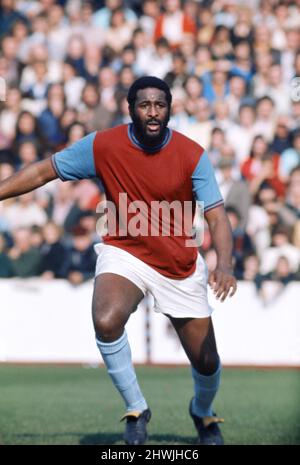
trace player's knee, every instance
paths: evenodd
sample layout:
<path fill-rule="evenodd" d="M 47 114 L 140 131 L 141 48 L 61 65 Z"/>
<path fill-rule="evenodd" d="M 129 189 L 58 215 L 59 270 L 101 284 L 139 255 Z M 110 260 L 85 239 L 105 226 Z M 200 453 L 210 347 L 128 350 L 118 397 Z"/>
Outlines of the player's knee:
<path fill-rule="evenodd" d="M 97 336 L 103 341 L 107 342 L 111 342 L 117 339 L 122 335 L 124 330 L 124 326 L 118 317 L 118 313 L 117 309 L 113 306 L 107 306 L 98 309 L 97 310 L 93 309 L 93 319 L 95 331 Z"/>
<path fill-rule="evenodd" d="M 213 374 L 218 370 L 220 362 L 219 356 L 217 352 L 207 352 L 203 354 L 202 355 L 199 360 L 196 367 L 197 371 L 202 374 L 208 376 Z"/>

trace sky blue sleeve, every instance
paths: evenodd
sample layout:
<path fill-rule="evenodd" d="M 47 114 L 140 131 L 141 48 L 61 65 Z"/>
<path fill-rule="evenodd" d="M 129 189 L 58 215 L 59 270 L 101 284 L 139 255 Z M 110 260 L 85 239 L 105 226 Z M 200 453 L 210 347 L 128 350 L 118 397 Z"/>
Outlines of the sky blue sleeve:
<path fill-rule="evenodd" d="M 96 177 L 96 171 L 94 162 L 93 143 L 97 132 L 93 132 L 61 151 L 56 153 L 52 157 L 52 161 L 55 169 L 58 175 L 63 181 L 84 179 Z"/>
<path fill-rule="evenodd" d="M 207 211 L 219 205 L 223 204 L 223 199 L 221 194 L 215 177 L 213 168 L 211 163 L 206 152 L 204 152 L 201 157 L 191 177 L 192 179 L 192 183 L 193 191 L 195 199 L 204 202 L 204 211 Z"/>

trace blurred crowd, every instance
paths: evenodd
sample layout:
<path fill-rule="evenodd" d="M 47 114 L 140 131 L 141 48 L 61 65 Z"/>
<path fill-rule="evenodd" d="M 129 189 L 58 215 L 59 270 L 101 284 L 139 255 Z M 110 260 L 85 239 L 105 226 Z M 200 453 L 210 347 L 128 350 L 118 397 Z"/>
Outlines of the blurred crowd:
<path fill-rule="evenodd" d="M 0 8 L 0 76 L 4 78 L 7 86 L 5 99 L 0 104 L 0 181 L 30 163 L 46 158 L 95 130 L 103 130 L 130 121 L 126 99 L 127 91 L 134 80 L 141 75 L 154 75 L 165 80 L 171 86 L 173 97 L 172 113 L 169 126 L 199 143 L 206 149 L 213 164 L 233 230 L 235 271 L 237 279 L 252 281 L 260 288 L 264 280 L 276 280 L 283 284 L 299 279 L 300 255 L 300 89 L 297 85 L 300 80 L 300 0 L 144 0 L 66 1 L 44 0 L 2 0 Z M 75 285 L 93 277 L 96 256 L 92 245 L 100 239 L 96 234 L 96 206 L 103 197 L 102 189 L 97 180 L 63 183 L 57 179 L 34 192 L 0 203 L 0 277 L 19 277 L 41 276 L 46 279 L 66 278 Z M 216 259 L 207 230 L 201 250 L 212 268 Z"/>

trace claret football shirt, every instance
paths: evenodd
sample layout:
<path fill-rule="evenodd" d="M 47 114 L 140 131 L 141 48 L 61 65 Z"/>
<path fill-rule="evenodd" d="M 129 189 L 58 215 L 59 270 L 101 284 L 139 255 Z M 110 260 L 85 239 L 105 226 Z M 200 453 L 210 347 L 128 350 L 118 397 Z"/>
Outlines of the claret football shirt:
<path fill-rule="evenodd" d="M 162 144 L 150 151 L 141 145 L 135 137 L 132 124 L 119 126 L 102 132 L 93 132 L 76 143 L 53 155 L 52 159 L 54 167 L 59 177 L 64 181 L 99 177 L 104 187 L 107 200 L 115 207 L 115 216 L 116 228 L 106 234 L 103 238 L 104 243 L 123 249 L 141 260 L 163 275 L 173 279 L 182 279 L 194 273 L 197 256 L 197 247 L 186 247 L 186 241 L 192 237 L 182 224 L 185 214 L 184 207 L 191 205 L 194 214 L 195 200 L 204 201 L 204 212 L 223 203 L 212 166 L 204 149 L 199 145 L 178 132 L 168 129 Z M 163 203 L 170 212 L 166 217 L 170 224 L 163 223 L 163 211 L 156 208 Z M 180 208 L 182 207 L 182 217 L 180 217 Z"/>

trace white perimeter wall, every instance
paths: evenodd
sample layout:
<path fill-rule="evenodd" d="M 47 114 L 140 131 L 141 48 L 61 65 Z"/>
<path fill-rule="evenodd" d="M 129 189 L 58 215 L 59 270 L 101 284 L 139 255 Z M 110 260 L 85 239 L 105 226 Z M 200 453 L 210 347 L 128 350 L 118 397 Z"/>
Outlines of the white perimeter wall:
<path fill-rule="evenodd" d="M 64 281 L 44 282 L 38 279 L 23 280 L 0 280 L 0 362 L 75 362 L 91 364 L 98 363 L 101 359 L 95 344 L 91 315 L 91 304 L 93 283 L 89 282 L 79 287 L 74 287 Z M 300 283 L 290 283 L 277 298 L 272 301 L 275 285 L 271 282 L 268 289 L 268 304 L 264 305 L 251 283 L 240 282 L 237 294 L 222 304 L 214 299 L 209 290 L 209 302 L 215 309 L 213 316 L 218 348 L 224 365 L 279 365 L 300 366 Z M 167 318 L 150 310 L 148 319 L 146 307 L 151 307 L 151 300 L 147 299 L 131 317 L 127 326 L 127 330 L 132 350 L 134 363 L 144 363 L 148 360 L 154 363 L 187 363 L 187 359 Z"/>

